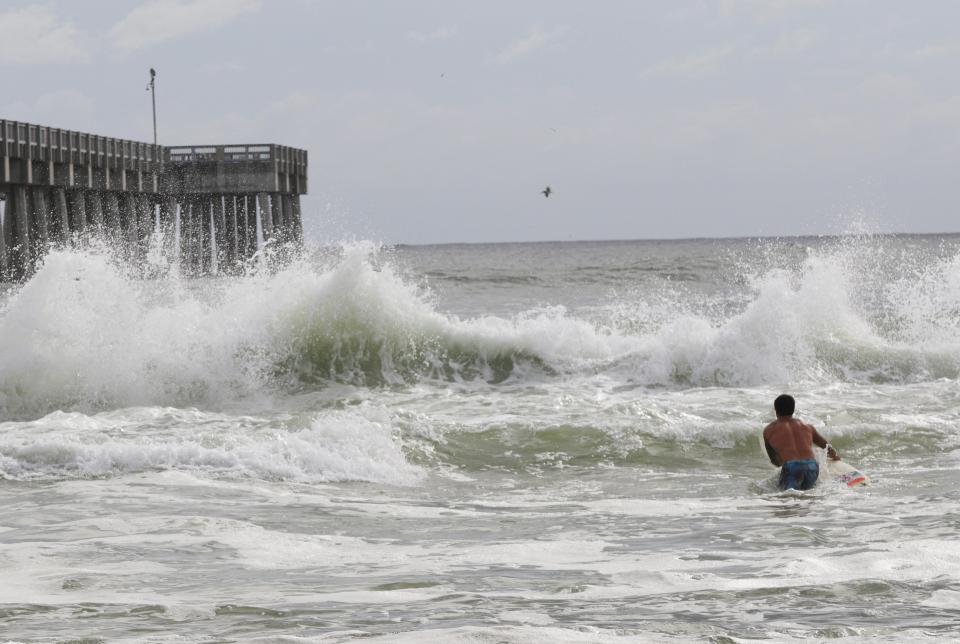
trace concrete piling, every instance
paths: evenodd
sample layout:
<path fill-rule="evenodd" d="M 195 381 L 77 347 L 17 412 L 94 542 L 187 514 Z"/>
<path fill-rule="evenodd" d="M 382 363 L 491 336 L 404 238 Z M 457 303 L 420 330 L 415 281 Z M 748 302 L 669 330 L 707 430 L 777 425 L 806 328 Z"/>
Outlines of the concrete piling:
<path fill-rule="evenodd" d="M 212 262 L 211 244 L 212 240 L 211 233 L 211 211 L 209 197 L 202 197 L 197 200 L 195 218 L 195 232 L 197 239 L 197 251 L 196 274 L 207 274 L 211 272 Z"/>
<path fill-rule="evenodd" d="M 119 211 L 120 223 L 123 234 L 123 238 L 126 242 L 132 256 L 137 254 L 137 249 L 139 238 L 140 240 L 138 221 L 139 214 L 134 193 L 122 193 L 122 206 Z"/>
<path fill-rule="evenodd" d="M 288 237 L 291 241 L 296 239 L 293 222 L 292 201 L 290 194 L 283 194 L 281 197 L 283 210 L 287 224 L 287 231 Z"/>
<path fill-rule="evenodd" d="M 119 201 L 116 192 L 111 191 L 102 193 L 103 212 L 105 231 L 112 237 L 117 237 L 122 231 L 122 227 L 119 209 Z"/>
<path fill-rule="evenodd" d="M 9 274 L 10 269 L 9 250 L 8 252 L 10 238 L 8 230 L 9 226 L 8 222 L 10 218 L 8 209 L 4 214 L 0 227 L 0 281 L 7 281 L 10 279 Z M 9 206 L 9 201 L 5 200 L 4 206 L 5 210 Z"/>
<path fill-rule="evenodd" d="M 273 238 L 273 230 L 272 213 L 270 205 L 269 196 L 265 193 L 258 193 L 256 197 L 258 205 L 258 214 L 260 218 L 263 237 L 264 242 L 265 241 Z"/>
<path fill-rule="evenodd" d="M 237 263 L 239 254 L 238 237 L 239 233 L 237 211 L 237 198 L 231 194 L 224 197 L 224 203 L 226 222 L 226 256 L 227 264 L 232 271 Z"/>
<path fill-rule="evenodd" d="M 193 208 L 190 202 L 180 204 L 178 211 L 179 215 L 179 233 L 180 255 L 179 259 L 181 270 L 183 274 L 192 274 L 193 250 Z"/>
<path fill-rule="evenodd" d="M 102 233 L 104 226 L 104 221 L 103 202 L 102 195 L 99 191 L 91 190 L 86 194 L 88 223 L 91 225 L 97 234 Z"/>
<path fill-rule="evenodd" d="M 72 231 L 79 234 L 83 234 L 86 230 L 86 198 L 83 190 L 72 190 L 70 193 L 70 227 Z"/>
<path fill-rule="evenodd" d="M 255 195 L 245 195 L 246 205 L 247 227 L 247 247 L 244 255 L 244 259 L 249 259 L 259 250 L 260 238 L 259 236 L 262 232 L 258 225 L 258 215 Z"/>
<path fill-rule="evenodd" d="M 299 194 L 293 194 L 289 196 L 291 203 L 291 225 L 290 229 L 292 234 L 292 240 L 299 244 L 303 242 L 303 233 L 301 212 L 300 203 L 300 198 Z"/>
<path fill-rule="evenodd" d="M 57 238 L 61 243 L 66 244 L 71 238 L 66 192 L 63 188 L 55 188 L 53 192 L 54 198 L 54 228 L 57 233 Z"/>
<path fill-rule="evenodd" d="M 39 256 L 44 255 L 50 242 L 50 216 L 46 194 L 46 190 L 41 187 L 34 187 L 30 189 L 31 196 L 33 229 L 30 234 L 33 239 L 34 252 Z"/>
<path fill-rule="evenodd" d="M 30 207 L 28 202 L 27 187 L 23 185 L 13 186 L 12 195 L 12 225 L 11 231 L 12 235 L 11 241 L 13 265 L 11 272 L 15 279 L 19 279 L 28 274 L 32 267 L 32 260 L 30 231 L 31 227 L 30 216 Z M 11 212 L 7 211 L 7 216 L 10 216 Z"/>
<path fill-rule="evenodd" d="M 145 259 L 150 248 L 151 237 L 156 227 L 156 213 L 158 205 L 147 195 L 143 194 L 135 195 L 135 207 L 137 212 L 136 221 L 136 226 L 138 253 L 138 260 Z"/>
<path fill-rule="evenodd" d="M 272 193 L 270 196 L 272 218 L 272 222 L 275 238 L 281 242 L 285 242 L 287 237 L 286 233 L 287 227 L 284 220 L 284 214 L 282 204 L 282 198 L 280 193 Z"/>

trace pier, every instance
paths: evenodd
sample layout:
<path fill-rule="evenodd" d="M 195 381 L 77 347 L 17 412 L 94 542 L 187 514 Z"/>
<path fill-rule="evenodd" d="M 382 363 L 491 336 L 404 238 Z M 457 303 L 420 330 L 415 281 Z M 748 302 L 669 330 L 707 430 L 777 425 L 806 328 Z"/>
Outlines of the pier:
<path fill-rule="evenodd" d="M 143 260 L 151 243 L 162 239 L 165 254 L 179 265 L 182 274 L 195 275 L 239 271 L 263 243 L 302 242 L 300 196 L 307 191 L 307 151 L 274 144 L 163 146 L 0 119 L 0 195 L 4 209 L 0 251 L 0 281 L 20 280 L 30 275 L 50 246 L 80 243 L 95 236 L 111 241 L 132 260 Z"/>

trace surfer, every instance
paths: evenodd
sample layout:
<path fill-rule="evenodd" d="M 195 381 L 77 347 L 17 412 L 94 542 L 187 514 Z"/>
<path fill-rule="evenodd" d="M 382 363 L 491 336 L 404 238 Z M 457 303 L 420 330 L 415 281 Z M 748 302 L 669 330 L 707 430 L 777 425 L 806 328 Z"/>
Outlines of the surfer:
<path fill-rule="evenodd" d="M 813 487 L 819 475 L 819 468 L 812 449 L 813 444 L 826 449 L 829 457 L 834 460 L 839 460 L 839 456 L 835 449 L 818 433 L 814 427 L 793 417 L 795 409 L 795 400 L 791 395 L 783 394 L 775 399 L 774 404 L 777 420 L 767 425 L 763 432 L 764 444 L 771 462 L 775 465 L 781 467 L 779 485 L 780 489 L 793 489 L 806 490 Z"/>

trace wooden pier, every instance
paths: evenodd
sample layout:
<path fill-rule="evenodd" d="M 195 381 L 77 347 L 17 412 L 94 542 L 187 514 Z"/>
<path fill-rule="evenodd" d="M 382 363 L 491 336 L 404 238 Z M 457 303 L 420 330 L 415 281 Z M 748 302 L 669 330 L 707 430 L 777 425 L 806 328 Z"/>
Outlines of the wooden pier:
<path fill-rule="evenodd" d="M 3 200 L 3 224 L 0 239 L 0 281 L 20 280 L 32 274 L 37 262 L 52 245 L 81 243 L 97 236 L 119 246 L 132 261 L 143 260 L 151 243 L 162 239 L 166 255 L 187 275 L 239 271 L 263 243 L 302 242 L 300 196 L 307 191 L 307 151 L 273 144 L 189 146 L 168 147 L 0 119 L 0 196 Z"/>

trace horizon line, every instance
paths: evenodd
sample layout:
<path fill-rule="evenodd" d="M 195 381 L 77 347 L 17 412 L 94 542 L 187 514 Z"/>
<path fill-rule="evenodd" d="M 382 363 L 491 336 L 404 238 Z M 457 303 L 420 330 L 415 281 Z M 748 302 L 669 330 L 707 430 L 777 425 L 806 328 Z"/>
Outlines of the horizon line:
<path fill-rule="evenodd" d="M 417 243 L 407 242 L 383 242 L 386 246 L 399 247 L 426 247 L 449 246 L 492 245 L 553 244 L 578 243 L 614 243 L 708 241 L 714 240 L 735 241 L 784 239 L 815 239 L 857 237 L 889 237 L 956 236 L 960 235 L 960 231 L 952 232 L 914 232 L 822 233 L 778 235 L 738 235 L 711 237 L 704 236 L 692 237 L 630 238 L 620 239 L 608 238 L 588 239 L 505 241 L 474 241 Z"/>

